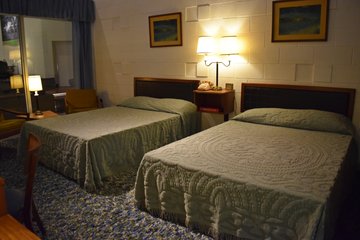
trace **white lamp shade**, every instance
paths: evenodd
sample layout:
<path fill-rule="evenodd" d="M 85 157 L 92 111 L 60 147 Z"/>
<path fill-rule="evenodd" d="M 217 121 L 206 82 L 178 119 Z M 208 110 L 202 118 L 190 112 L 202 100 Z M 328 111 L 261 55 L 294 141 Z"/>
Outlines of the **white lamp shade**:
<path fill-rule="evenodd" d="M 227 55 L 238 55 L 240 52 L 240 48 L 239 39 L 235 36 L 225 36 L 220 39 L 220 54 Z"/>
<path fill-rule="evenodd" d="M 199 37 L 198 42 L 197 48 L 197 52 L 199 55 L 203 55 L 212 54 L 216 53 L 216 40 L 212 37 Z"/>
<path fill-rule="evenodd" d="M 10 76 L 10 85 L 11 89 L 16 89 L 23 88 L 23 83 L 22 76 L 20 75 L 12 75 L 14 76 Z"/>
<path fill-rule="evenodd" d="M 40 75 L 33 75 L 28 77 L 29 87 L 29 91 L 39 91 L 43 90 L 42 86 L 41 79 Z"/>

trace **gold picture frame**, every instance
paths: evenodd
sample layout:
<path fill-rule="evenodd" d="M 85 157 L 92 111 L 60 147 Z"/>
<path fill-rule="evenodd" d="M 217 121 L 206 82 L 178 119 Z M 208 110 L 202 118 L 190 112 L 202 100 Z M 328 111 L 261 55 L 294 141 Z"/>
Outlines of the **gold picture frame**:
<path fill-rule="evenodd" d="M 285 0 L 283 1 L 274 1 L 272 8 L 272 42 L 293 41 L 326 41 L 327 39 L 328 4 L 328 0 Z"/>
<path fill-rule="evenodd" d="M 149 16 L 149 23 L 150 43 L 150 47 L 159 47 L 178 46 L 182 46 L 182 29 L 181 16 L 181 12 L 175 12 L 177 13 L 162 14 L 164 15 Z"/>

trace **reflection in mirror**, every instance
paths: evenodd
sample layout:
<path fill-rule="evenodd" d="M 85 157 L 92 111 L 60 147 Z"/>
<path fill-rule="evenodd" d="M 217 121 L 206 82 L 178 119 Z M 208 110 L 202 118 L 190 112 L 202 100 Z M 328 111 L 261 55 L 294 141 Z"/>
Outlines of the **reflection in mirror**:
<path fill-rule="evenodd" d="M 23 89 L 24 86 L 23 83 L 22 75 L 17 74 L 13 74 L 15 75 L 10 76 L 10 88 L 12 89 L 16 89 L 16 93 L 18 94 L 20 93 L 20 89 Z"/>
<path fill-rule="evenodd" d="M 54 111 L 61 112 L 63 107 L 59 106 L 59 102 L 54 101 L 54 94 L 63 92 L 68 88 L 72 86 L 73 72 L 72 34 L 72 23 L 68 21 L 48 19 L 44 19 L 25 17 L 24 22 L 28 75 L 41 75 L 43 91 L 39 92 L 39 106 L 42 111 L 50 110 Z M 34 110 L 35 101 L 32 100 L 32 105 Z"/>
<path fill-rule="evenodd" d="M 24 93 L 24 89 L 22 75 L 21 70 L 20 43 L 20 38 L 19 17 L 10 15 L 0 15 L 1 28 L 0 41 L 0 107 L 18 111 L 26 111 L 26 107 Z"/>
<path fill-rule="evenodd" d="M 25 41 L 28 75 L 41 75 L 43 90 L 39 92 L 39 104 L 40 110 L 51 110 L 61 112 L 63 106 L 56 106 L 54 99 L 54 94 L 63 92 L 68 88 L 73 86 L 73 65 L 72 42 L 72 23 L 68 21 L 49 19 L 44 19 L 25 17 L 23 22 L 24 34 L 23 38 L 20 36 L 21 32 L 19 16 L 0 15 L 1 26 L 0 43 L 0 107 L 7 108 L 19 111 L 27 111 L 25 96 L 25 90 L 22 71 L 21 54 L 20 49 L 21 41 Z M 33 96 L 31 96 L 32 108 L 35 109 L 35 101 Z"/>

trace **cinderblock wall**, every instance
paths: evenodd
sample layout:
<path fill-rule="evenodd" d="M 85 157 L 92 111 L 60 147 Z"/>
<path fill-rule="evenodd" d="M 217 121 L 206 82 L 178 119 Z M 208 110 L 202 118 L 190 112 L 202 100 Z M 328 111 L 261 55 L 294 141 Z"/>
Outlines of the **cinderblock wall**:
<path fill-rule="evenodd" d="M 205 67 L 202 57 L 196 55 L 197 37 L 205 35 L 225 36 L 230 35 L 238 35 L 243 45 L 243 49 L 239 58 L 234 60 L 229 67 L 219 67 L 219 85 L 223 86 L 227 83 L 233 83 L 236 90 L 236 110 L 235 114 L 239 113 L 240 87 L 242 82 L 257 82 L 322 86 L 356 88 L 357 92 L 355 110 L 354 122 L 360 129 L 360 1 L 354 0 L 329 0 L 328 40 L 319 42 L 291 42 L 275 43 L 271 42 L 272 20 L 272 0 L 242 0 L 236 1 L 214 0 L 154 0 L 150 1 L 136 0 L 132 1 L 118 0 L 95 0 L 97 18 L 94 27 L 94 35 L 96 78 L 97 88 L 104 99 L 106 105 L 114 105 L 133 94 L 133 76 L 162 77 L 208 80 L 215 81 L 215 66 Z M 163 14 L 177 12 L 182 12 L 183 46 L 178 47 L 150 48 L 149 37 L 148 16 Z M 214 114 L 203 114 L 203 123 L 205 127 L 213 125 L 222 121 L 222 117 Z"/>

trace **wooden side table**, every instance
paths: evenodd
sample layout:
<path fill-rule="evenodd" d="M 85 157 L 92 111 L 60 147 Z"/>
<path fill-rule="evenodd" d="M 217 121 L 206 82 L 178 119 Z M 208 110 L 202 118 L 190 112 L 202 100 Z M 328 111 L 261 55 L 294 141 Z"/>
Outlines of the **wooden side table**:
<path fill-rule="evenodd" d="M 4 184 L 4 179 L 0 177 L 0 239 L 5 239 L 14 240 L 18 239 L 27 240 L 40 240 L 40 238 L 29 230 L 10 215 L 8 214 L 7 213 L 4 188 L 5 182 Z"/>
<path fill-rule="evenodd" d="M 218 91 L 216 90 L 200 91 L 202 90 L 194 90 L 194 101 L 197 106 L 198 111 L 202 112 L 215 113 L 219 113 L 224 115 L 224 121 L 228 121 L 229 117 L 229 113 L 233 112 L 234 110 L 235 90 L 224 90 L 226 89 Z"/>
<path fill-rule="evenodd" d="M 40 238 L 32 232 L 29 230 L 10 215 L 8 214 L 4 214 L 6 215 L 0 216 L 0 238 L 6 240 L 6 239 L 11 240 L 19 240 L 17 239 L 26 240 L 40 240 Z"/>
<path fill-rule="evenodd" d="M 22 118 L 30 120 L 35 120 L 47 118 L 51 117 L 58 116 L 58 114 L 52 111 L 43 111 L 43 114 L 41 115 L 35 115 L 35 113 L 31 113 L 27 116 L 28 115 L 18 115 L 15 117 L 19 118 Z"/>

